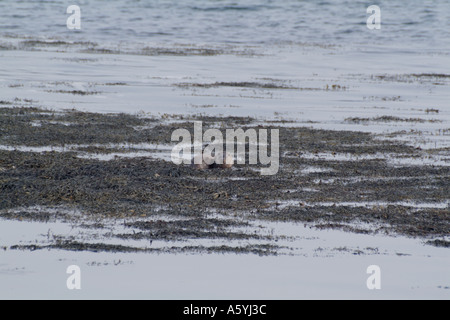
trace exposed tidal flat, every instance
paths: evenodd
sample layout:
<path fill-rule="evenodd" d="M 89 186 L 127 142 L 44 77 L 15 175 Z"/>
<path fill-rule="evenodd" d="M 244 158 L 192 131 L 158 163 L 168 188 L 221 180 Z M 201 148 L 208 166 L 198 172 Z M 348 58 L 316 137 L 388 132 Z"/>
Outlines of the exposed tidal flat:
<path fill-rule="evenodd" d="M 170 159 L 172 132 L 179 127 L 193 131 L 193 121 L 202 121 L 204 130 L 211 128 L 250 128 L 256 126 L 256 119 L 248 117 L 174 116 L 156 117 L 128 114 L 89 113 L 74 110 L 58 111 L 28 107 L 1 108 L 0 168 L 1 184 L 0 214 L 3 218 L 45 222 L 62 221 L 90 230 L 92 238 L 59 235 L 48 239 L 46 244 L 13 244 L 9 249 L 26 249 L 55 248 L 71 250 L 114 251 L 184 251 L 251 252 L 264 255 L 285 252 L 289 246 L 278 244 L 279 237 L 289 239 L 282 235 L 271 235 L 257 221 L 285 221 L 307 223 L 316 228 L 339 229 L 355 233 L 397 235 L 418 237 L 428 244 L 447 247 L 450 230 L 448 158 L 437 155 L 431 150 L 425 150 L 394 141 L 375 138 L 373 134 L 355 131 L 335 131 L 292 126 L 279 126 L 272 121 L 269 128 L 280 130 L 280 170 L 274 176 L 260 176 L 261 165 L 236 164 L 230 169 L 197 170 L 189 165 L 175 165 Z M 167 241 L 167 246 L 156 249 L 147 245 L 154 241 Z M 107 223 L 120 225 L 118 232 L 113 229 L 104 234 Z M 173 241 L 181 244 L 189 240 L 199 245 L 170 246 Z M 203 241 L 209 239 L 222 244 L 205 247 Z M 116 239 L 117 245 L 103 243 L 103 238 L 108 242 Z M 241 240 L 237 246 L 230 246 L 232 240 Z M 139 245 L 133 246 L 127 240 L 136 240 Z"/>

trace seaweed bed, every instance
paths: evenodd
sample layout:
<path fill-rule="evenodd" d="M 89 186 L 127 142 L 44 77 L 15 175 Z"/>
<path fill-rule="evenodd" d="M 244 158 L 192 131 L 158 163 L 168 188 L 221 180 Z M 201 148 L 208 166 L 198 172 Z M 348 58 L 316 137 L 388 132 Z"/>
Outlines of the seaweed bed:
<path fill-rule="evenodd" d="M 364 132 L 320 130 L 302 127 L 269 126 L 280 130 L 280 170 L 274 176 L 261 176 L 256 165 L 236 165 L 231 169 L 197 170 L 188 165 L 178 165 L 155 156 L 114 157 L 107 161 L 85 155 L 111 152 L 111 144 L 122 144 L 115 152 L 126 154 L 140 145 L 173 145 L 171 134 L 175 129 L 185 128 L 193 132 L 193 120 L 202 120 L 204 130 L 211 127 L 243 129 L 261 127 L 254 118 L 191 116 L 177 116 L 177 121 L 171 121 L 170 117 L 146 117 L 128 114 L 99 114 L 72 110 L 56 111 L 30 107 L 0 107 L 0 176 L 0 218 L 39 221 L 68 221 L 87 229 L 103 230 L 107 220 L 122 221 L 122 229 L 108 237 L 150 242 L 154 240 L 172 241 L 201 240 L 244 240 L 240 245 L 223 244 L 208 246 L 202 244 L 153 248 L 95 242 L 74 238 L 55 237 L 47 244 L 12 245 L 10 249 L 52 249 L 133 252 L 223 252 L 275 254 L 282 248 L 277 244 L 278 236 L 248 230 L 257 221 L 287 221 L 307 223 L 316 228 L 331 228 L 360 233 L 402 235 L 424 239 L 430 245 L 449 247 L 450 221 L 449 196 L 449 169 L 447 165 L 417 165 L 413 162 L 391 163 L 383 154 L 397 159 L 432 157 L 432 150 L 421 150 L 393 140 L 384 140 Z M 50 147 L 47 151 L 36 151 L 31 147 Z M 341 154 L 349 156 L 344 160 L 333 156 Z"/>

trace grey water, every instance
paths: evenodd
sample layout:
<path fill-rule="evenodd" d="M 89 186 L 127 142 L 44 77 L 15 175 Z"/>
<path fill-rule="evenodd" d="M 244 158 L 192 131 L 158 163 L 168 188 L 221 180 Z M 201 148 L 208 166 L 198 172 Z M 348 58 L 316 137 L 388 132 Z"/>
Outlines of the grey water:
<path fill-rule="evenodd" d="M 292 43 L 309 43 L 358 47 L 379 45 L 406 51 L 411 50 L 447 53 L 450 46 L 450 3 L 444 0 L 422 1 L 364 1 L 342 0 L 338 1 L 262 0 L 233 1 L 225 0 L 191 0 L 177 1 L 173 0 L 129 1 L 114 0 L 108 1 L 95 0 L 73 1 L 23 1 L 5 0 L 0 2 L 0 36 L 3 42 L 15 37 L 25 37 L 29 39 L 49 38 L 70 41 L 86 41 L 119 45 L 122 43 L 137 46 L 150 42 L 182 43 L 193 44 L 201 43 L 256 44 L 272 45 Z M 367 7 L 374 4 L 381 8 L 382 32 L 367 32 L 366 21 L 369 15 L 366 11 Z M 81 10 L 81 30 L 74 32 L 66 28 L 67 6 L 77 4 Z"/>

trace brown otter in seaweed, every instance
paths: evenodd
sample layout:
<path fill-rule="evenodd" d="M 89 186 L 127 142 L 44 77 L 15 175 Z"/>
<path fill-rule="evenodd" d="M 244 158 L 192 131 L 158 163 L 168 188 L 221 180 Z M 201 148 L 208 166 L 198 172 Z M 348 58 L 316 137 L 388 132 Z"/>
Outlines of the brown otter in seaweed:
<path fill-rule="evenodd" d="M 224 169 L 231 168 L 233 164 L 233 160 L 230 154 L 228 153 L 219 153 L 213 158 L 208 155 L 198 154 L 200 155 L 195 155 L 192 159 L 192 166 L 193 168 L 202 170 L 205 169 L 222 168 Z"/>

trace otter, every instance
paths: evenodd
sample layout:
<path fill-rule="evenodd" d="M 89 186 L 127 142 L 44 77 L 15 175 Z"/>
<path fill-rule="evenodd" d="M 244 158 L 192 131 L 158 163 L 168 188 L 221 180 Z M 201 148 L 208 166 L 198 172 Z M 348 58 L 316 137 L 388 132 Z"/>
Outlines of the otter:
<path fill-rule="evenodd" d="M 202 154 L 194 156 L 192 159 L 192 167 L 200 170 L 218 168 L 227 169 L 232 167 L 233 163 L 233 159 L 229 153 L 219 153 L 213 158 L 208 155 L 202 155 Z M 194 160 L 199 159 L 196 161 Z M 201 158 L 201 161 L 197 161 L 200 160 Z M 221 161 L 218 160 L 221 159 Z"/>

